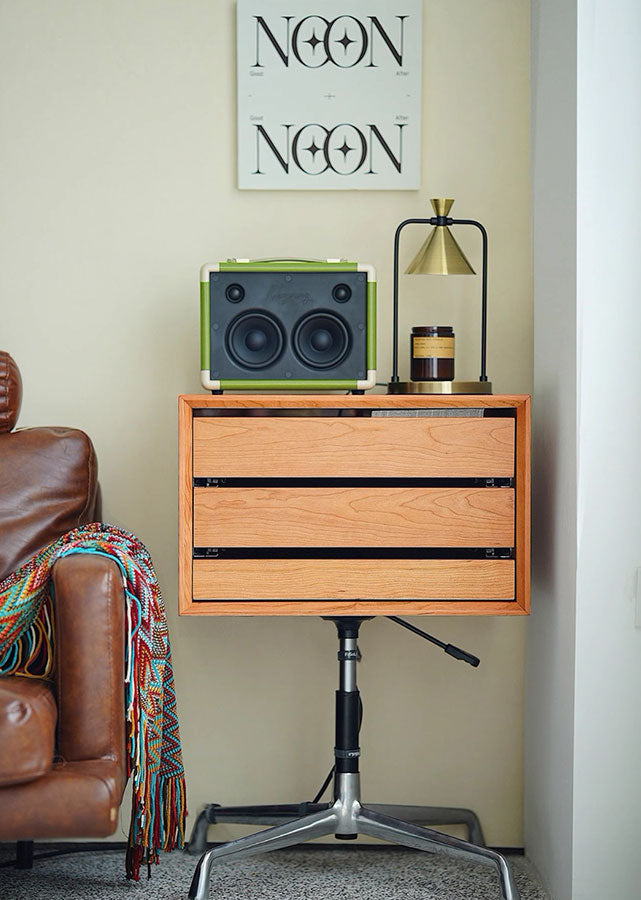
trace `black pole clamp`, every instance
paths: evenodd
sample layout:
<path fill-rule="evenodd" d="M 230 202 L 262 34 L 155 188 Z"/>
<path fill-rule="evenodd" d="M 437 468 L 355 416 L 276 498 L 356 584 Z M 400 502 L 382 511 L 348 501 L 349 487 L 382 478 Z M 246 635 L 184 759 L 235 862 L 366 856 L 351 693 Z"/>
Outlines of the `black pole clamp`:
<path fill-rule="evenodd" d="M 335 758 L 340 759 L 348 759 L 359 758 L 361 754 L 360 748 L 355 748 L 347 750 L 334 747 L 334 754 Z"/>

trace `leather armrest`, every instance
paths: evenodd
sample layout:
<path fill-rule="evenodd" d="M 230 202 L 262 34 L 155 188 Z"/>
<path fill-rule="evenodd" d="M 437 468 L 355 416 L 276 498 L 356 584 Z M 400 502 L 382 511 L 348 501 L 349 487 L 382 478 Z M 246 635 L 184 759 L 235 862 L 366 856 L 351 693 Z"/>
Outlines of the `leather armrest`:
<path fill-rule="evenodd" d="M 55 603 L 58 716 L 58 755 L 68 761 L 110 758 L 121 766 L 123 773 L 123 789 L 126 779 L 124 686 L 126 610 L 121 571 L 115 562 L 103 557 L 85 554 L 74 554 L 61 559 L 54 565 L 53 576 Z"/>

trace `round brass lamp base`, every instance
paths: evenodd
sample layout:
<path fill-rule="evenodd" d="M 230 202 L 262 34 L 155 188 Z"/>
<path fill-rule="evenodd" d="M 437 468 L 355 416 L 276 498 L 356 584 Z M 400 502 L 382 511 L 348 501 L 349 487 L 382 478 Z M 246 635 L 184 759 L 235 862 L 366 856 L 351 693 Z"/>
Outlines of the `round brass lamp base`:
<path fill-rule="evenodd" d="M 388 382 L 388 394 L 492 394 L 492 382 L 470 381 L 407 381 L 405 382 Z"/>

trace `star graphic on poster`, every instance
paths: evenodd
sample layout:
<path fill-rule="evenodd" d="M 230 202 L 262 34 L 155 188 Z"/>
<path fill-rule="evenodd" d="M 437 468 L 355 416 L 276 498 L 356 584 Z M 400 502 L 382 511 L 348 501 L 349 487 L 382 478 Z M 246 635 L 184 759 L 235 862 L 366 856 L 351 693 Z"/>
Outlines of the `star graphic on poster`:
<path fill-rule="evenodd" d="M 343 45 L 345 53 L 346 55 L 349 44 L 356 42 L 354 40 L 349 38 L 345 28 L 344 36 L 340 40 L 335 41 Z"/>
<path fill-rule="evenodd" d="M 317 38 L 315 34 L 315 29 L 312 30 L 312 36 L 308 39 L 303 42 L 310 44 L 313 53 L 315 53 L 316 46 L 322 42 Z"/>
<path fill-rule="evenodd" d="M 348 153 L 349 152 L 355 149 L 346 144 L 346 140 L 345 137 L 342 146 L 338 147 L 338 151 L 342 152 L 345 160 Z"/>
<path fill-rule="evenodd" d="M 320 151 L 321 148 L 316 145 L 314 138 L 312 138 L 312 142 L 309 147 L 302 148 L 312 154 L 312 160 L 314 160 L 316 153 Z"/>

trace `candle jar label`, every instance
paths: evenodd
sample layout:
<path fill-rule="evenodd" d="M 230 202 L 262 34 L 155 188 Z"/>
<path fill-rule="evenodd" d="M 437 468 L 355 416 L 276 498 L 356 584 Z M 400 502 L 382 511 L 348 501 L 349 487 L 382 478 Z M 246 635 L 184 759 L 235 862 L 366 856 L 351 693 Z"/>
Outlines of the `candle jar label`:
<path fill-rule="evenodd" d="M 454 337 L 420 336 L 412 336 L 412 356 L 415 358 L 428 358 L 432 357 L 454 359 Z"/>

